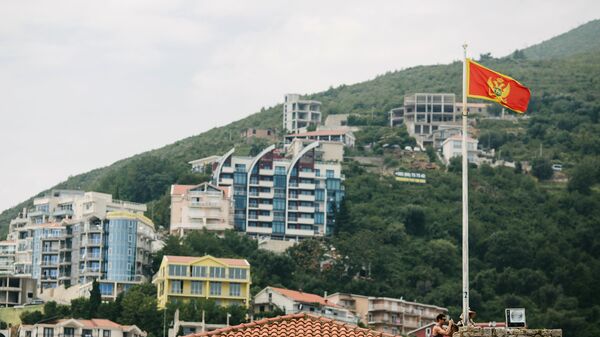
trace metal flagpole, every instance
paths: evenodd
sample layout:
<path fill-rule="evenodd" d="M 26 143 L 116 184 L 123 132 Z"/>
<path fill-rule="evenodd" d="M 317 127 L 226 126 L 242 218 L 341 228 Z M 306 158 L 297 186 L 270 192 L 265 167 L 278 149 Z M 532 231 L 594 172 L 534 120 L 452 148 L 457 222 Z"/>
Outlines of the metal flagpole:
<path fill-rule="evenodd" d="M 469 322 L 469 281 L 468 226 L 468 161 L 467 138 L 468 127 L 467 120 L 468 116 L 467 107 L 467 46 L 466 42 L 463 46 L 464 55 L 463 66 L 463 91 L 462 114 L 462 201 L 462 259 L 463 273 L 462 277 L 463 293 L 463 306 L 462 310 L 463 320 L 463 326 L 468 326 Z"/>

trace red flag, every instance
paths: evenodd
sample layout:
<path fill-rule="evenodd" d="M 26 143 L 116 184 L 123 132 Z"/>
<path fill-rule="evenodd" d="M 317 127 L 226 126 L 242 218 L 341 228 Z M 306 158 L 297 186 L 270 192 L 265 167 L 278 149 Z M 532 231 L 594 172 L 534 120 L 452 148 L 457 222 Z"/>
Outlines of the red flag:
<path fill-rule="evenodd" d="M 523 114 L 527 109 L 531 94 L 529 89 L 511 77 L 498 73 L 475 62 L 470 59 L 466 59 L 467 65 L 467 93 L 468 97 L 479 98 L 494 101 L 510 109 Z"/>

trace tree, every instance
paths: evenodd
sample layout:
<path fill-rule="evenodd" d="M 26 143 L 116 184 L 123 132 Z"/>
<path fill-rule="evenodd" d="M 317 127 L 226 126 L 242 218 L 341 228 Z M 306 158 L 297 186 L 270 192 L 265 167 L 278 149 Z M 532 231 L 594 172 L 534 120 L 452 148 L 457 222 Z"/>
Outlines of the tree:
<path fill-rule="evenodd" d="M 568 184 L 568 191 L 577 191 L 583 194 L 589 194 L 593 185 L 597 182 L 598 176 L 598 167 L 594 161 L 590 160 L 585 160 L 575 167 L 571 174 Z"/>
<path fill-rule="evenodd" d="M 100 288 L 99 289 L 99 284 L 95 278 L 92 285 L 92 289 L 90 291 L 89 308 L 89 312 L 88 317 L 92 318 L 96 317 L 97 312 L 102 302 Z"/>
<path fill-rule="evenodd" d="M 543 158 L 536 158 L 532 163 L 532 174 L 536 177 L 541 180 L 547 180 L 553 177 L 553 172 L 552 165 L 549 159 Z"/>
<path fill-rule="evenodd" d="M 42 312 L 38 310 L 30 312 L 25 312 L 21 313 L 20 318 L 22 324 L 26 324 L 31 325 L 35 324 L 42 320 L 43 320 L 44 316 Z"/>

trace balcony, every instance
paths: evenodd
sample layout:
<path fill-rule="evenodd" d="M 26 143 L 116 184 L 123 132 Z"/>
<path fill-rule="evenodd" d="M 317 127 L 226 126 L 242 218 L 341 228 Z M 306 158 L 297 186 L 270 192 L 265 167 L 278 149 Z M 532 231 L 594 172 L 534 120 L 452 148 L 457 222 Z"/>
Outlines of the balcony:
<path fill-rule="evenodd" d="M 260 192 L 258 195 L 259 198 L 268 199 L 273 199 L 274 197 L 274 193 L 272 192 Z"/>
<path fill-rule="evenodd" d="M 273 205 L 272 204 L 268 204 L 260 203 L 262 204 L 258 204 L 258 209 L 263 210 L 271 210 L 273 209 Z"/>
<path fill-rule="evenodd" d="M 272 222 L 273 220 L 273 216 L 271 215 L 259 215 L 257 218 L 258 221 L 267 222 Z"/>
<path fill-rule="evenodd" d="M 296 222 L 300 224 L 308 224 L 312 225 L 314 224 L 314 220 L 313 218 L 299 217 L 298 217 Z"/>
<path fill-rule="evenodd" d="M 299 173 L 299 177 L 304 178 L 314 178 L 316 177 L 316 173 L 313 171 L 300 171 Z"/>
<path fill-rule="evenodd" d="M 274 175 L 274 170 L 272 169 L 260 169 L 259 172 L 260 175 L 266 175 L 270 176 Z"/>
<path fill-rule="evenodd" d="M 222 169 L 222 173 L 234 173 L 234 167 L 230 166 L 223 166 Z"/>
<path fill-rule="evenodd" d="M 273 187 L 274 185 L 273 181 L 269 180 L 260 180 L 258 184 L 259 186 L 266 187 Z"/>
<path fill-rule="evenodd" d="M 52 246 L 54 247 L 43 247 L 42 250 L 43 253 L 58 253 L 59 251 L 59 247 L 58 247 Z"/>
<path fill-rule="evenodd" d="M 220 180 L 220 184 L 230 186 L 228 185 L 233 185 L 233 178 L 221 178 Z"/>
<path fill-rule="evenodd" d="M 299 183 L 298 186 L 299 189 L 312 190 L 316 189 L 315 188 L 315 184 L 313 182 L 312 184 L 308 183 Z"/>
<path fill-rule="evenodd" d="M 219 202 L 191 202 L 190 206 L 193 207 L 215 208 L 219 208 L 221 207 L 221 203 Z"/>
<path fill-rule="evenodd" d="M 298 206 L 296 210 L 297 212 L 306 213 L 311 213 L 311 214 L 315 212 L 315 208 L 314 207 L 304 206 Z M 290 208 L 291 210 L 291 207 Z"/>
<path fill-rule="evenodd" d="M 246 232 L 249 233 L 269 234 L 273 233 L 272 232 L 272 228 L 268 227 L 257 227 L 249 226 L 246 228 Z"/>
<path fill-rule="evenodd" d="M 74 211 L 71 209 L 58 209 L 53 212 L 53 216 L 58 217 L 74 216 Z"/>
<path fill-rule="evenodd" d="M 315 196 L 313 195 L 299 194 L 297 199 L 299 200 L 306 201 L 313 201 L 315 200 Z"/>
<path fill-rule="evenodd" d="M 287 228 L 286 231 L 286 235 L 306 236 L 314 236 L 315 234 L 313 230 L 303 229 L 293 229 Z"/>

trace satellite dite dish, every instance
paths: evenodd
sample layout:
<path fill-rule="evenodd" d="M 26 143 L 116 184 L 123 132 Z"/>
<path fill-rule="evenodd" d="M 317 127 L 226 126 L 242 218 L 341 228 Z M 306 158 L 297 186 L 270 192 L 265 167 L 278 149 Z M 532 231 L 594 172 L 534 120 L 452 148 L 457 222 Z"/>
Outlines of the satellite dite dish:
<path fill-rule="evenodd" d="M 506 326 L 510 328 L 513 327 L 526 327 L 526 323 L 525 310 L 524 308 L 506 308 L 505 311 L 506 322 Z"/>

